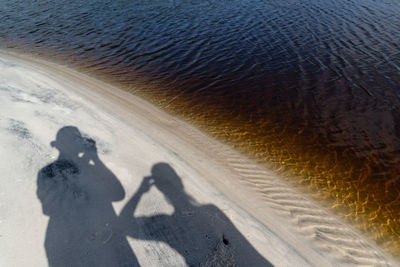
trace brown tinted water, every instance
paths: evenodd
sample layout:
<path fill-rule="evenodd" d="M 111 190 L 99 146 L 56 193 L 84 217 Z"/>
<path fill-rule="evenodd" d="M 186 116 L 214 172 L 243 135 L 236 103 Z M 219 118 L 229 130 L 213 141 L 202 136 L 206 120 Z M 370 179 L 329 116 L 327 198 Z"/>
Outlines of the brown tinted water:
<path fill-rule="evenodd" d="M 395 1 L 349 0 L 327 1 L 247 1 L 243 0 L 223 1 L 13 1 L 0 3 L 0 47 L 32 53 L 73 67 L 106 80 L 134 93 L 143 96 L 169 111 L 190 120 L 213 135 L 231 144 L 306 191 L 371 237 L 394 255 L 400 255 L 400 15 L 400 3 Z"/>

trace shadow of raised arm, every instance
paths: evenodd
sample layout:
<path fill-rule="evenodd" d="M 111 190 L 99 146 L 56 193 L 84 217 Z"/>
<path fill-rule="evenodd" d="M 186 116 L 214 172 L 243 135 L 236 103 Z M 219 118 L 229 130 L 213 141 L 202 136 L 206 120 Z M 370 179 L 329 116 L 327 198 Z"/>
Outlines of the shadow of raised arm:
<path fill-rule="evenodd" d="M 138 238 L 138 225 L 133 215 L 141 198 L 145 193 L 149 191 L 152 184 L 151 181 L 151 177 L 144 177 L 144 178 L 138 189 L 129 201 L 125 205 L 120 213 L 119 217 L 121 225 L 126 232 L 127 235 L 134 238 Z"/>
<path fill-rule="evenodd" d="M 114 174 L 102 161 L 99 157 L 97 150 L 96 142 L 90 138 L 82 138 L 83 147 L 85 148 L 83 154 L 80 159 L 81 164 L 84 164 L 90 171 L 93 184 L 97 184 L 101 189 L 105 198 L 106 196 L 110 202 L 119 201 L 125 199 L 125 191 L 122 185 L 118 179 Z"/>

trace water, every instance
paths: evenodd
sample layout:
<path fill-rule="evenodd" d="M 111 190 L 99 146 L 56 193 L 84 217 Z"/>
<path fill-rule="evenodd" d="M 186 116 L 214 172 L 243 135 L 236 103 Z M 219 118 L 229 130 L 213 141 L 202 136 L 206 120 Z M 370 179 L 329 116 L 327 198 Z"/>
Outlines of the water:
<path fill-rule="evenodd" d="M 31 53 L 63 63 L 106 80 L 136 94 L 143 96 L 171 112 L 190 120 L 213 135 L 230 143 L 309 192 L 353 224 L 395 255 L 400 255 L 400 28 L 400 3 L 395 1 L 349 0 L 325 1 L 274 0 L 188 1 L 17 1 L 0 2 L 0 47 Z"/>

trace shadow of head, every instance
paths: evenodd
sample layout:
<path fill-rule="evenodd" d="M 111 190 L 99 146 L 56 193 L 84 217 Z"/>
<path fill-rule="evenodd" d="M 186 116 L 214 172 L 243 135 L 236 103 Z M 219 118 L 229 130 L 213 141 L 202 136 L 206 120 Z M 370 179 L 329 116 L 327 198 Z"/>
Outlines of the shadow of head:
<path fill-rule="evenodd" d="M 185 193 L 183 184 L 180 178 L 175 171 L 169 164 L 165 163 L 158 163 L 152 166 L 151 173 L 150 182 L 155 185 L 158 190 L 163 193 L 166 198 L 169 202 L 175 206 L 183 204 L 192 199 Z"/>
<path fill-rule="evenodd" d="M 58 149 L 61 153 L 66 154 L 72 156 L 76 156 L 81 153 L 85 153 L 86 151 L 95 150 L 96 144 L 94 140 L 90 138 L 83 137 L 81 133 L 77 127 L 73 126 L 65 126 L 59 130 L 56 136 L 56 140 L 51 142 L 50 145 Z"/>

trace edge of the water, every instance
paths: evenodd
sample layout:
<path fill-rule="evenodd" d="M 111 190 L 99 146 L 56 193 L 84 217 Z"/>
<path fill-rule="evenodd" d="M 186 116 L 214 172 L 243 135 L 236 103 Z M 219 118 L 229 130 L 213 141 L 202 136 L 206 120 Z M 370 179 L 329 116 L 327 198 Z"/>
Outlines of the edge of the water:
<path fill-rule="evenodd" d="M 202 156 L 214 157 L 222 167 L 211 177 L 206 177 L 211 184 L 264 224 L 270 227 L 279 234 L 281 238 L 288 240 L 302 254 L 307 254 L 314 264 L 326 264 L 325 252 L 330 263 L 334 258 L 337 263 L 352 263 L 345 260 L 352 254 L 353 259 L 362 264 L 384 265 L 396 262 L 392 258 L 384 253 L 350 226 L 342 223 L 332 214 L 326 211 L 317 204 L 308 199 L 280 179 L 273 173 L 268 171 L 232 149 L 228 146 L 217 141 L 190 125 L 168 114 L 141 98 L 71 69 L 45 60 L 0 49 L 0 54 L 20 60 L 46 72 L 50 75 L 56 75 L 58 79 L 70 83 L 69 77 L 77 83 L 82 83 L 92 88 L 94 92 L 77 92 L 95 102 L 101 101 L 109 111 L 120 115 L 129 110 L 137 113 L 154 123 L 158 123 L 175 134 L 177 138 L 194 147 L 202 153 L 194 161 L 197 167 L 202 169 L 211 174 L 207 166 L 203 166 L 199 160 Z M 270 190 L 262 192 L 256 189 L 259 183 L 268 183 Z M 357 250 L 367 250 L 366 254 L 370 254 L 369 258 L 363 254 L 357 253 Z M 217 179 L 222 173 L 226 177 L 232 177 L 228 180 Z M 166 144 L 173 145 L 173 140 L 164 140 Z M 269 216 L 268 213 L 275 213 L 277 216 Z M 135 109 L 130 105 L 134 102 L 136 106 Z M 281 223 L 288 218 L 289 223 Z M 310 247 L 300 247 L 308 243 Z M 326 235 L 330 231 L 330 240 Z M 355 243 L 346 247 L 344 244 Z M 120 111 L 115 109 L 120 105 Z M 163 136 L 156 136 L 162 140 Z M 163 116 L 154 116 L 155 113 Z M 121 118 L 129 121 L 128 115 L 127 118 Z M 239 194 L 230 194 L 235 191 Z M 281 219 L 275 222 L 276 217 Z M 286 227 L 293 226 L 291 230 Z M 325 230 L 321 231 L 324 226 Z M 353 244 L 357 243 L 358 247 Z M 333 246 L 337 247 L 336 251 Z"/>

